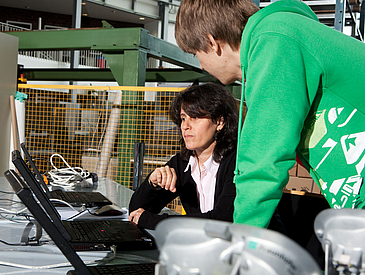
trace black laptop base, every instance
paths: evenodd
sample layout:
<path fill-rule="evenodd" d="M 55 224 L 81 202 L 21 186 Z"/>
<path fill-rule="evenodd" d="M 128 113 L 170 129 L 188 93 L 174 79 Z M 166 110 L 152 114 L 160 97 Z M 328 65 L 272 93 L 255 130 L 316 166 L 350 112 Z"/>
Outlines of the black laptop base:
<path fill-rule="evenodd" d="M 74 248 L 76 250 L 109 250 L 111 245 L 115 245 L 119 251 L 130 250 L 145 250 L 154 249 L 156 246 L 154 239 L 147 231 L 139 227 L 134 223 L 128 221 L 124 221 L 116 219 L 104 219 L 80 220 L 62 221 L 58 212 L 55 208 L 46 194 L 38 183 L 33 175 L 27 167 L 21 157 L 15 155 L 19 155 L 19 151 L 15 150 L 13 156 L 13 160 L 17 160 L 20 174 L 22 175 L 26 182 L 24 185 L 30 188 L 47 214 L 48 214 L 62 234 Z"/>
<path fill-rule="evenodd" d="M 96 274 L 96 275 L 101 274 L 142 274 L 153 275 L 155 263 L 130 264 L 94 266 L 88 267 L 84 263 L 74 250 L 72 246 L 64 236 L 58 229 L 58 228 L 52 221 L 41 206 L 35 200 L 31 191 L 28 187 L 16 173 L 14 170 L 7 170 L 4 174 L 6 178 L 19 198 L 27 207 L 34 217 L 37 217 L 37 220 L 71 264 L 76 270 L 69 271 L 67 274 L 89 275 Z"/>
<path fill-rule="evenodd" d="M 143 229 L 139 229 L 133 222 L 111 219 L 113 220 L 84 220 L 62 221 L 62 223 L 71 236 L 70 242 L 75 248 L 81 246 L 81 247 L 86 243 L 90 243 L 92 242 L 100 245 L 104 245 L 106 249 L 112 245 L 115 245 L 117 251 L 137 250 L 144 250 L 155 249 L 156 247 L 153 237 L 148 235 Z"/>
<path fill-rule="evenodd" d="M 145 263 L 141 264 L 132 264 L 112 265 L 108 265 L 92 266 L 88 267 L 89 271 L 94 275 L 104 274 L 113 275 L 113 274 L 118 275 L 118 274 L 125 275 L 154 275 L 154 269 L 156 264 L 154 263 Z M 82 275 L 75 270 L 67 271 L 67 275 Z"/>
<path fill-rule="evenodd" d="M 37 220 L 41 226 L 45 229 L 48 234 L 52 239 L 57 246 L 78 272 L 85 275 L 92 274 L 87 267 L 78 256 L 69 243 L 63 236 L 53 222 L 49 218 L 48 216 L 35 200 L 31 191 L 14 171 L 7 170 L 4 175 L 21 201 L 26 205 L 28 209 L 34 217 L 37 217 Z M 74 255 L 74 254 L 78 257 L 71 257 L 68 255 Z"/>

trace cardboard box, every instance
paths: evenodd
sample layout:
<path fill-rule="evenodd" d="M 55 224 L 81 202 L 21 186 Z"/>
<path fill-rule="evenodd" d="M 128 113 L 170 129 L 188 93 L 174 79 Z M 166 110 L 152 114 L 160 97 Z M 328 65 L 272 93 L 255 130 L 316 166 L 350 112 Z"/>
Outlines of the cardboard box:
<path fill-rule="evenodd" d="M 312 193 L 313 187 L 314 182 L 313 179 L 309 178 L 289 177 L 289 181 L 285 188 L 286 189 L 288 190 L 303 191 L 307 192 Z"/>
<path fill-rule="evenodd" d="M 322 194 L 322 193 L 318 185 L 314 182 L 313 184 L 312 193 L 318 194 Z"/>
<path fill-rule="evenodd" d="M 299 165 L 297 165 L 297 177 L 306 178 L 311 178 L 310 174 L 309 173 L 303 166 Z"/>
<path fill-rule="evenodd" d="M 291 168 L 288 172 L 290 177 L 291 176 L 296 177 L 297 175 L 297 168 L 298 164 L 296 162 L 295 165 L 292 167 L 294 168 Z"/>

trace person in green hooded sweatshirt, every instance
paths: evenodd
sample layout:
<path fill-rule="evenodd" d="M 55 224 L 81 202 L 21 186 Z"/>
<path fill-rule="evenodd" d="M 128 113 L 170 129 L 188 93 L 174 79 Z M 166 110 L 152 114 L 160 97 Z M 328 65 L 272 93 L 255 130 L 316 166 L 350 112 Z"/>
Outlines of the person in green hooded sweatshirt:
<path fill-rule="evenodd" d="M 283 0 L 274 2 L 261 10 L 250 0 L 183 0 L 178 12 L 175 30 L 176 42 L 182 50 L 196 55 L 202 68 L 226 85 L 241 78 L 243 84 L 241 108 L 245 100 L 247 107 L 247 112 L 243 124 L 241 111 L 238 138 L 238 148 L 234 182 L 235 181 L 237 193 L 234 205 L 234 222 L 263 227 L 267 227 L 271 217 L 282 196 L 282 190 L 289 180 L 288 171 L 295 163 L 297 155 L 319 187 L 332 208 L 363 208 L 365 205 L 363 181 L 365 170 L 365 44 L 325 25 L 320 23 L 310 7 L 297 0 Z"/>

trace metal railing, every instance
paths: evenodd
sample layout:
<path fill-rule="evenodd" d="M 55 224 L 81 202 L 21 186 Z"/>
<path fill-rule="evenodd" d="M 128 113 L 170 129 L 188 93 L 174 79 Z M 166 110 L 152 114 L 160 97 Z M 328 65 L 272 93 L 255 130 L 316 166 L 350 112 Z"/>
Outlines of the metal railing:
<path fill-rule="evenodd" d="M 30 29 L 20 27 L 18 26 L 13 25 L 6 23 L 4 23 L 0 22 L 0 30 L 1 32 L 12 31 L 27 31 Z"/>
<path fill-rule="evenodd" d="M 63 63 L 71 63 L 71 51 L 19 51 L 19 55 L 46 60 Z M 108 64 L 103 56 L 102 52 L 97 51 L 93 50 L 80 50 L 79 59 L 79 65 L 88 67 L 97 68 L 109 68 Z M 32 30 L 5 23 L 0 22 L 0 32 L 15 31 L 30 31 Z M 158 59 L 153 58 L 149 58 L 147 64 L 147 68 L 159 68 L 160 63 Z M 166 68 L 182 68 L 167 62 L 163 62 L 163 67 Z"/>
<path fill-rule="evenodd" d="M 19 51 L 19 55 L 21 55 L 29 57 L 42 59 L 52 61 L 63 63 L 70 63 L 71 59 L 71 51 Z M 109 68 L 102 53 L 98 51 L 92 50 L 80 50 L 79 65 L 97 68 Z M 31 31 L 28 29 L 6 23 L 0 22 L 0 32 L 17 31 Z"/>

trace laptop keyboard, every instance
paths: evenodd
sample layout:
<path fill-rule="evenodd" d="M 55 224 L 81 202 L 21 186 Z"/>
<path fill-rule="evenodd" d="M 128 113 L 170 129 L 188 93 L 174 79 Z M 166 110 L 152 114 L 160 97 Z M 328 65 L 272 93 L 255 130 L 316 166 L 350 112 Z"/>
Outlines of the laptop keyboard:
<path fill-rule="evenodd" d="M 90 201 L 90 197 L 85 195 L 86 194 L 81 193 L 71 192 L 56 192 L 56 193 L 59 198 L 60 199 L 67 202 L 73 201 L 74 202 L 86 202 Z"/>
<path fill-rule="evenodd" d="M 99 220 L 93 220 L 92 222 L 84 221 L 73 221 L 69 223 L 72 227 L 77 238 L 76 240 L 83 241 L 97 240 L 98 241 L 122 241 L 123 239 L 120 233 L 122 231 L 117 231 L 108 225 L 109 221 L 105 220 L 97 221 Z"/>
<path fill-rule="evenodd" d="M 141 264 L 129 264 L 117 265 L 113 265 L 95 266 L 89 267 L 89 269 L 96 270 L 98 274 L 112 274 L 110 275 L 118 274 L 135 275 L 144 274 L 148 274 L 153 275 L 154 271 L 155 263 L 145 263 Z"/>

